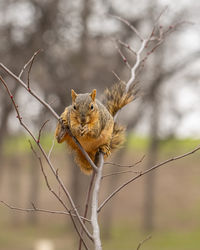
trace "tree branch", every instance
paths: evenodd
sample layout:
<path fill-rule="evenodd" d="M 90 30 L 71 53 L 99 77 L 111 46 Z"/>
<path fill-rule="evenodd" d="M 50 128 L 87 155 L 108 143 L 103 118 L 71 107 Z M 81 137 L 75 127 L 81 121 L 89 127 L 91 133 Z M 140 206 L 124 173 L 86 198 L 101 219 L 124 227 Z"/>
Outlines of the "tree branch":
<path fill-rule="evenodd" d="M 38 53 L 42 51 L 41 50 L 40 48 L 39 50 L 37 50 L 26 64 L 25 64 L 20 73 L 18 76 L 20 78 L 21 78 L 23 73 L 30 63 L 30 67 L 28 71 L 28 83 L 27 84 L 29 88 L 29 76 L 32 66 L 34 60 Z"/>
<path fill-rule="evenodd" d="M 9 208 L 13 210 L 21 211 L 26 212 L 39 212 L 52 214 L 69 215 L 70 215 L 70 214 L 69 212 L 61 211 L 53 210 L 43 209 L 35 207 L 34 203 L 33 205 L 32 203 L 33 207 L 34 208 L 25 208 L 17 207 L 13 206 L 2 200 L 0 200 L 0 202 Z M 91 222 L 90 220 L 81 216 L 81 218 L 87 222 Z M 74 214 L 71 214 L 72 216 L 74 217 L 78 217 Z"/>
<path fill-rule="evenodd" d="M 150 235 L 148 236 L 138 244 L 137 250 L 139 250 L 142 245 L 147 241 L 151 239 L 152 236 Z"/>
<path fill-rule="evenodd" d="M 186 153 L 169 159 L 165 161 L 155 165 L 152 167 L 142 172 L 141 172 L 137 175 L 133 177 L 129 180 L 123 184 L 110 194 L 102 203 L 99 207 L 98 210 L 99 213 L 101 210 L 110 199 L 115 195 L 122 189 L 127 186 L 127 185 L 131 183 L 142 176 L 160 167 L 169 163 L 170 162 L 178 160 L 186 157 L 200 150 L 200 146 L 199 146 L 197 147 L 191 151 Z"/>
<path fill-rule="evenodd" d="M 98 221 L 98 215 L 97 211 L 98 207 L 99 192 L 101 179 L 102 175 L 103 166 L 104 162 L 104 158 L 103 153 L 100 152 L 99 154 L 98 167 L 98 171 L 96 174 L 96 178 L 95 182 L 92 196 L 91 213 L 91 222 L 93 230 L 93 236 L 95 248 L 95 250 L 102 250 L 100 235 L 100 231 Z"/>
<path fill-rule="evenodd" d="M 138 174 L 142 172 L 140 171 L 126 170 L 125 171 L 121 171 L 108 174 L 104 175 L 102 175 L 101 179 L 102 177 L 102 181 L 103 179 L 111 176 L 115 176 L 121 174 L 129 173 L 133 173 Z"/>
<path fill-rule="evenodd" d="M 136 166 L 140 163 L 142 162 L 145 157 L 145 155 L 143 155 L 141 159 L 133 164 L 129 165 L 123 165 L 111 162 L 105 162 L 104 165 L 112 165 L 123 168 L 132 168 Z"/>

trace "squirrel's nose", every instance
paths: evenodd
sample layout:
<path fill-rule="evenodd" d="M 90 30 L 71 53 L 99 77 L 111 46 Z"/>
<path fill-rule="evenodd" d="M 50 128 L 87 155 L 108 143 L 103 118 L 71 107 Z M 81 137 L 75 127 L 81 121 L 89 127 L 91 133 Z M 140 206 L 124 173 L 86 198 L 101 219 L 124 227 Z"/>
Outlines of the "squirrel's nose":
<path fill-rule="evenodd" d="M 86 119 L 84 115 L 82 115 L 81 118 L 81 122 L 83 125 L 86 121 Z"/>

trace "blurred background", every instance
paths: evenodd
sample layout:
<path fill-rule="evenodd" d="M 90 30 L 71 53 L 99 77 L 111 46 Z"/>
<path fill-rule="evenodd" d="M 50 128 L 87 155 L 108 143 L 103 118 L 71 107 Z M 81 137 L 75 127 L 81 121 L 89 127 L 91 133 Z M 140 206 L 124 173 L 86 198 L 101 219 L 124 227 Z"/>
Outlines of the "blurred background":
<path fill-rule="evenodd" d="M 200 2 L 193 0 L 181 0 L 177 2 L 168 0 L 156 1 L 114 0 L 78 0 L 74 1 L 60 0 L 0 0 L 0 61 L 18 75 L 24 65 L 39 48 L 43 50 L 35 59 L 31 72 L 31 87 L 60 114 L 71 101 L 70 93 L 71 87 L 77 92 L 88 92 L 96 87 L 99 99 L 105 88 L 117 81 L 113 71 L 125 82 L 129 79 L 130 73 L 120 56 L 112 40 L 117 38 L 129 44 L 136 50 L 139 46 L 139 41 L 131 29 L 109 15 L 118 15 L 128 20 L 144 37 L 149 34 L 156 18 L 167 5 L 168 7 L 160 19 L 160 24 L 163 28 L 181 21 L 187 21 L 166 38 L 165 42 L 149 57 L 138 79 L 140 87 L 139 97 L 122 111 L 117 119 L 127 126 L 127 142 L 123 149 L 113 156 L 110 161 L 126 165 L 135 163 L 145 154 L 144 160 L 132 170 L 138 171 L 146 169 L 161 161 L 191 150 L 199 144 L 200 134 L 200 83 L 199 79 L 200 57 Z M 131 184 L 115 197 L 103 210 L 100 216 L 100 222 L 104 249 L 111 250 L 126 249 L 136 249 L 140 241 L 150 234 L 153 238 L 144 244 L 143 249 L 150 250 L 169 250 L 200 249 L 200 171 L 199 167 L 200 157 L 198 152 L 190 157 L 171 163 Z M 30 138 L 20 126 L 10 101 L 2 85 L 0 85 L 0 199 L 14 206 L 30 209 L 32 201 L 38 208 L 55 209 L 62 209 L 46 187 L 37 161 L 31 150 L 28 142 Z M 62 215 L 54 215 L 14 211 L 0 204 L 0 250 L 50 250 L 77 249 L 78 241 L 69 218 Z M 39 104 L 1 70 L 1 74 L 11 89 L 24 120 L 36 135 L 42 124 L 49 119 L 42 136 L 41 142 L 47 152 L 51 149 L 56 122 L 52 115 Z M 52 160 L 69 189 L 78 209 L 82 211 L 90 178 L 82 174 L 74 164 L 64 145 L 56 144 L 51 155 Z M 102 180 L 101 201 L 114 189 L 134 175 L 133 172 L 107 177 Z M 105 174 L 125 170 L 119 167 L 105 165 Z M 50 173 L 48 175 L 54 189 L 59 192 L 58 186 Z M 128 59 L 131 55 L 122 48 Z M 27 73 L 22 78 L 27 82 Z M 134 63 L 133 57 L 129 62 Z"/>

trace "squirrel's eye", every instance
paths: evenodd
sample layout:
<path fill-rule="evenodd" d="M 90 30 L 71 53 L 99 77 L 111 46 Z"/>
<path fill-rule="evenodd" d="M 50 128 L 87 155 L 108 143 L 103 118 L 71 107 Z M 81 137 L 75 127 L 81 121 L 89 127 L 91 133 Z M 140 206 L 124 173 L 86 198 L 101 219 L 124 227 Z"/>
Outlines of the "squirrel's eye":
<path fill-rule="evenodd" d="M 76 105 L 73 106 L 74 110 L 76 110 Z"/>
<path fill-rule="evenodd" d="M 93 103 L 90 107 L 92 111 L 94 108 Z"/>

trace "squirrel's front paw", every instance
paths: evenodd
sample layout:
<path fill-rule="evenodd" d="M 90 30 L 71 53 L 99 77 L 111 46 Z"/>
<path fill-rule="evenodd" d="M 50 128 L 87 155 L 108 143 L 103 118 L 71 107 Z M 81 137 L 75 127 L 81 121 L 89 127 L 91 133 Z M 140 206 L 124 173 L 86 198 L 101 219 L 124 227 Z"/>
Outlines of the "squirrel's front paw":
<path fill-rule="evenodd" d="M 99 147 L 99 151 L 101 152 L 108 157 L 111 153 L 110 146 L 106 144 L 104 145 L 103 145 Z"/>
<path fill-rule="evenodd" d="M 62 118 L 62 123 L 66 126 L 68 126 L 68 124 L 67 120 L 63 119 Z"/>
<path fill-rule="evenodd" d="M 59 119 L 60 123 L 65 126 L 68 127 L 68 123 L 66 119 L 65 119 L 61 116 Z"/>

